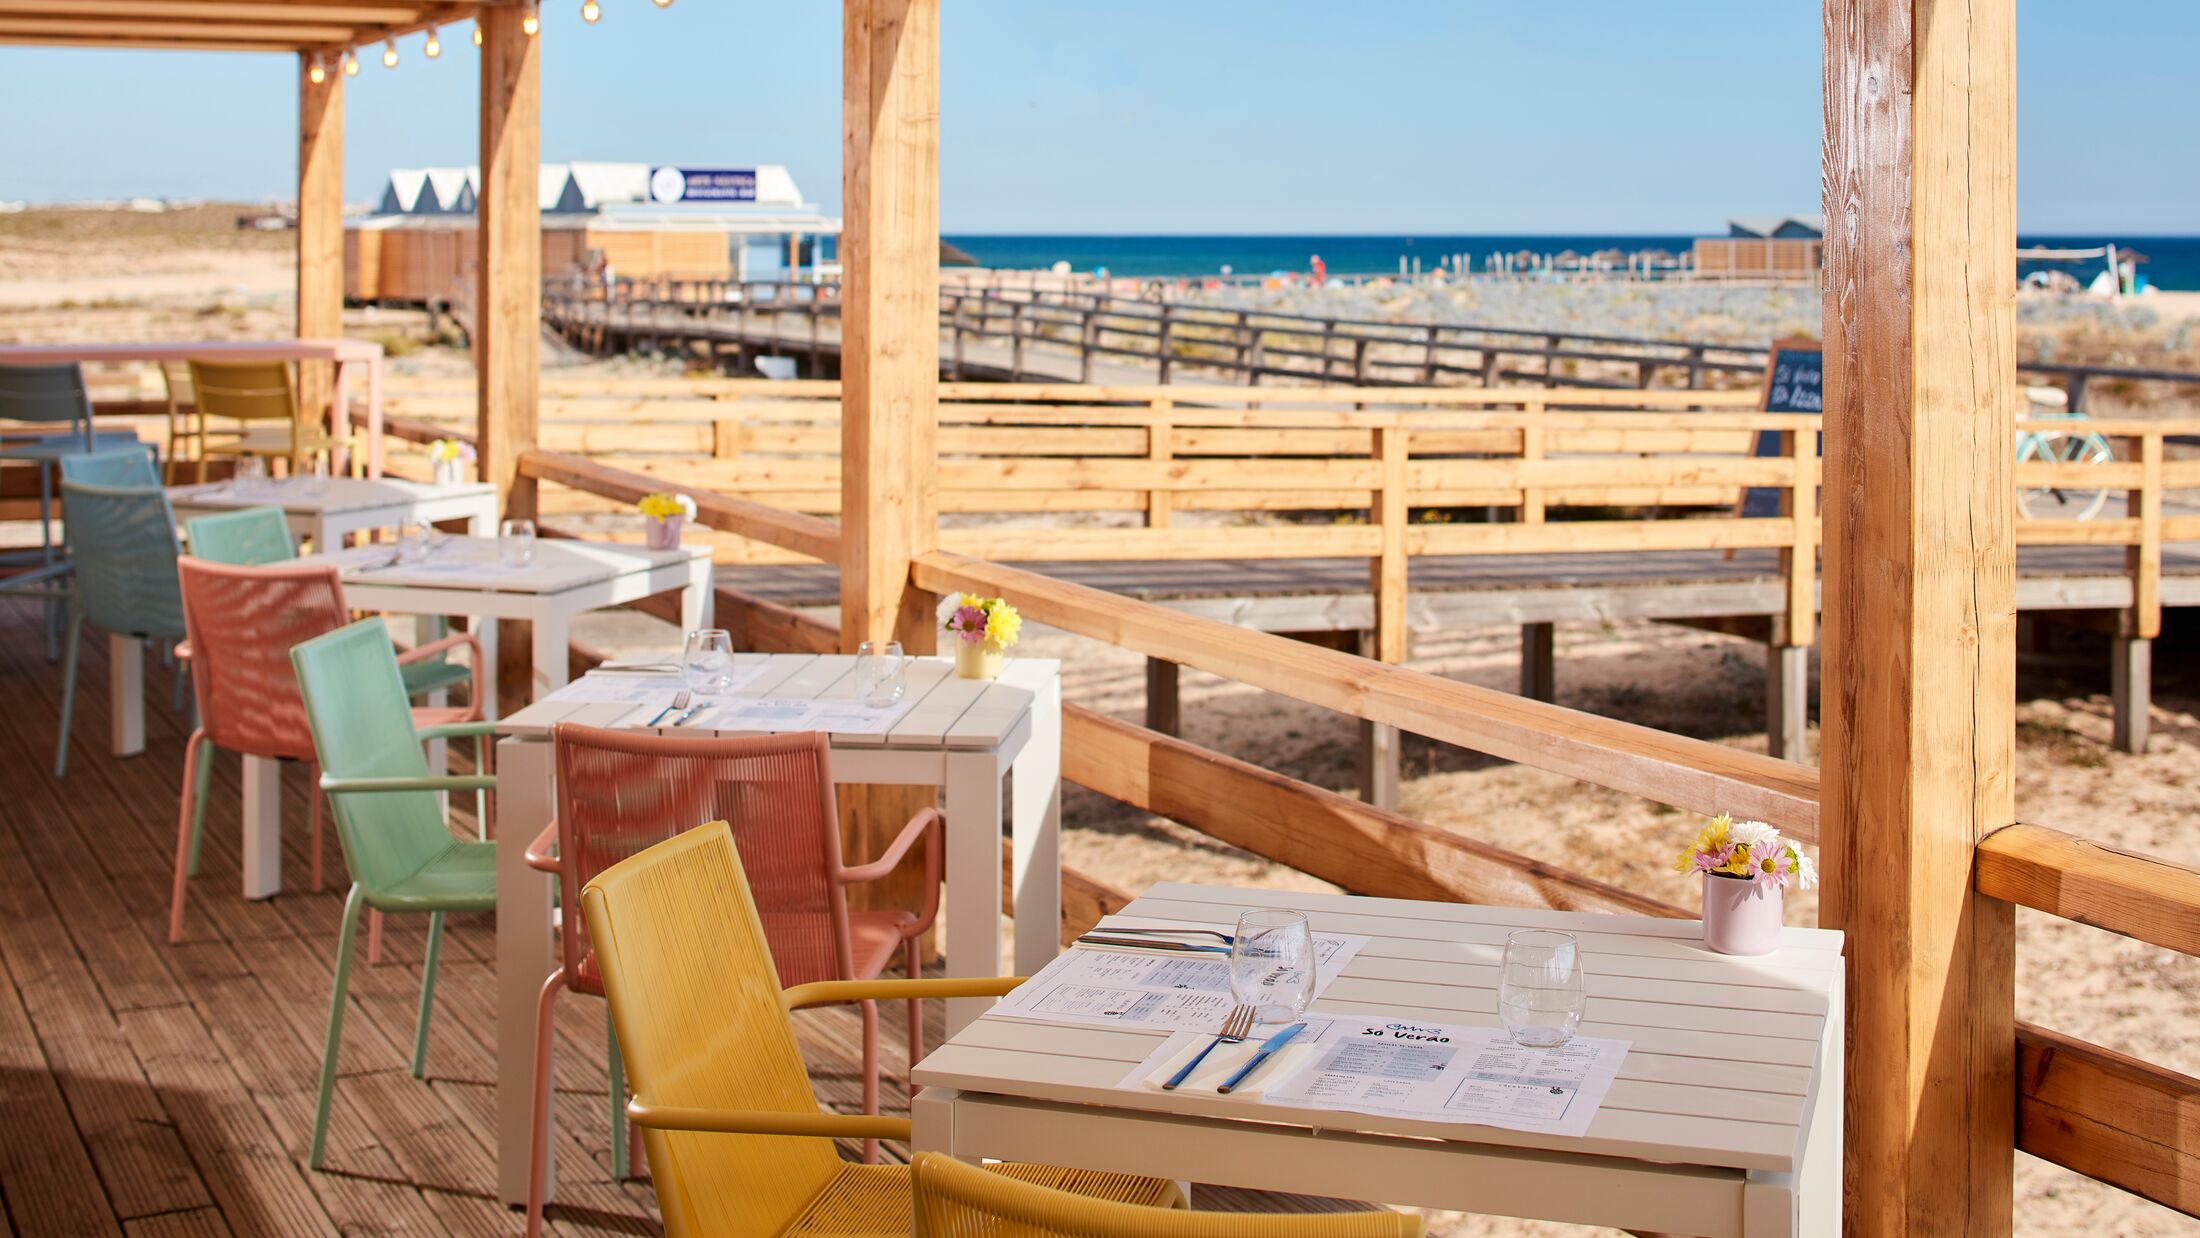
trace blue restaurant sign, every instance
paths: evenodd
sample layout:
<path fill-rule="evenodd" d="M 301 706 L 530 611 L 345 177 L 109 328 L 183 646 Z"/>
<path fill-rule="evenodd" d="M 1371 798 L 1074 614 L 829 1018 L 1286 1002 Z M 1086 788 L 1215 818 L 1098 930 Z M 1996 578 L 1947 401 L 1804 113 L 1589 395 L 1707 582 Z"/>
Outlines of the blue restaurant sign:
<path fill-rule="evenodd" d="M 754 202 L 757 197 L 757 176 L 754 168 L 683 168 L 672 166 L 660 166 L 652 169 L 649 184 L 650 200 L 659 203 L 696 202 Z"/>

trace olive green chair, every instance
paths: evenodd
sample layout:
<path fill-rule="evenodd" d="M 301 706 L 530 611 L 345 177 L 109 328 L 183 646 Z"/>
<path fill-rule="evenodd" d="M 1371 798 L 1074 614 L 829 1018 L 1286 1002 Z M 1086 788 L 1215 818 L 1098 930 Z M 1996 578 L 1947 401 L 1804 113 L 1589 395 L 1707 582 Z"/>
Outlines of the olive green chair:
<path fill-rule="evenodd" d="M 493 776 L 430 776 L 422 745 L 428 739 L 491 735 L 496 723 L 479 722 L 415 729 L 407 694 L 385 626 L 370 618 L 297 644 L 290 652 L 346 865 L 353 879 L 343 914 L 309 1164 L 318 1170 L 323 1162 L 354 941 L 362 910 L 370 907 L 388 914 L 428 914 L 430 923 L 412 1064 L 414 1077 L 422 1077 L 444 917 L 452 911 L 489 911 L 495 908 L 495 843 L 456 839 L 447 823 L 437 792 L 494 789 Z"/>

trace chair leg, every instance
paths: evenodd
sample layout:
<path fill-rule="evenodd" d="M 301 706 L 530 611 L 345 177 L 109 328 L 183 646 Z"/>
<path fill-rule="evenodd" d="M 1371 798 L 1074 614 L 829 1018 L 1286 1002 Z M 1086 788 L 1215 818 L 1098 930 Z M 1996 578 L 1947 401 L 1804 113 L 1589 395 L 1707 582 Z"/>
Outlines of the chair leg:
<path fill-rule="evenodd" d="M 863 1025 L 863 1098 L 864 1112 L 868 1115 L 878 1114 L 878 1016 L 877 1003 L 871 999 L 860 1002 Z M 863 1142 L 863 1164 L 876 1164 L 878 1159 L 878 1140 L 866 1138 Z"/>
<path fill-rule="evenodd" d="M 205 737 L 203 731 L 194 731 L 187 739 L 182 791 L 179 797 L 180 804 L 168 939 L 171 946 L 182 941 L 187 879 L 194 867 L 193 862 L 201 820 L 199 809 L 203 806 L 201 768 Z"/>
<path fill-rule="evenodd" d="M 622 1058 L 618 1043 L 615 1024 L 611 1018 L 607 1002 L 606 1009 L 608 1090 L 610 1101 L 610 1143 L 612 1158 L 612 1176 L 614 1181 L 624 1181 L 629 1175 L 629 1151 L 625 1127 L 625 1083 Z"/>
<path fill-rule="evenodd" d="M 323 795 L 320 789 L 320 773 L 317 761 L 308 761 L 307 766 L 309 806 L 309 861 L 310 885 L 313 892 L 318 893 L 324 889 L 323 860 L 324 856 L 323 833 Z"/>
<path fill-rule="evenodd" d="M 915 1066 L 923 1057 L 923 1042 L 922 1006 L 919 1000 L 913 999 L 907 1002 L 908 1026 L 908 1065 L 911 1076 Z M 913 980 L 922 978 L 922 949 L 920 939 L 912 938 L 905 945 L 905 957 L 908 977 Z M 912 1097 L 917 1088 L 912 1079 L 905 1082 Z"/>
<path fill-rule="evenodd" d="M 67 754 L 71 728 L 83 624 L 73 605 L 67 623 L 64 682 L 64 693 L 59 722 L 59 731 L 53 773 L 57 779 L 65 776 Z"/>
<path fill-rule="evenodd" d="M 380 961 L 382 932 L 382 916 L 380 910 L 371 910 L 368 917 L 369 925 L 368 933 L 367 962 L 370 967 L 379 965 Z"/>
<path fill-rule="evenodd" d="M 527 1238 L 537 1238 L 541 1232 L 547 1182 L 550 1126 L 553 1120 L 552 1061 L 552 1016 L 554 997 L 567 981 L 562 967 L 547 978 L 539 994 L 536 1018 L 533 1075 L 533 1119 L 530 1132 L 529 1169 L 526 1232 Z"/>
<path fill-rule="evenodd" d="M 423 978 L 412 1063 L 412 1074 L 417 1079 L 424 1078 L 425 1065 L 434 991 L 436 983 L 445 915 L 442 911 L 430 914 L 429 932 L 423 967 Z"/>
<path fill-rule="evenodd" d="M 365 905 L 364 889 L 355 883 L 348 895 L 338 942 L 338 953 L 318 1095 L 315 1122 L 309 1157 L 309 1167 L 317 1171 L 322 1167 L 345 1008 L 353 943 L 360 911 Z"/>
<path fill-rule="evenodd" d="M 194 797 L 191 833 L 187 869 L 188 875 L 195 877 L 199 874 L 204 831 L 205 814 L 212 781 L 212 762 L 218 750 L 209 740 L 205 743 L 198 763 L 196 783 L 193 793 Z"/>

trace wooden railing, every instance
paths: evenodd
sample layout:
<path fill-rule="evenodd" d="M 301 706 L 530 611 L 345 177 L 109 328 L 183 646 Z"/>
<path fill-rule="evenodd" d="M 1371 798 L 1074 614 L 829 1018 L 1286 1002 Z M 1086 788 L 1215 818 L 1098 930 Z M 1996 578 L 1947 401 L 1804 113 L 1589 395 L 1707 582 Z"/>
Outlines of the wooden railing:
<path fill-rule="evenodd" d="M 1756 386 L 1768 351 L 1761 345 L 1429 321 L 1395 321 L 1223 307 L 1094 291 L 941 288 L 941 362 L 946 377 L 993 376 L 1019 382 L 1042 372 L 1042 353 L 1074 370 L 1079 382 L 1093 382 L 1096 362 L 1150 367 L 1161 384 L 1184 372 L 1256 386 L 1266 379 L 1413 386 L 1474 382 L 1486 387 L 1515 383 L 1614 388 Z M 837 349 L 839 305 L 837 284 L 652 279 L 620 281 L 607 299 L 601 291 L 546 290 L 545 320 L 584 347 L 716 340 L 748 343 L 821 359 Z M 2089 381 L 2156 382 L 2200 388 L 2200 372 L 2034 360 L 2020 363 L 2020 375 L 2064 388 L 2071 408 L 2081 408 Z"/>
<path fill-rule="evenodd" d="M 1214 623 L 951 552 L 933 552 L 917 562 L 914 583 L 928 591 L 971 589 L 1007 596 L 1036 620 L 1129 649 L 1176 659 L 1270 691 L 1696 811 L 1729 809 L 1777 822 L 1799 837 L 1816 838 L 1817 776 L 1814 770 Z M 1391 897 L 1454 899 L 1657 915 L 1686 915 L 1684 911 L 1070 704 L 1064 718 L 1065 776 L 1095 791 L 1359 893 Z M 2200 1080 L 2035 1025 L 2018 1023 L 2017 1148 L 2192 1215 L 2200 1212 Z M 1988 836 L 1978 847 L 1974 878 L 1981 894 L 2080 921 L 2188 954 L 2200 953 L 2200 869 L 2110 850 L 2042 826 L 2014 825 Z M 838 532 L 829 522 L 742 500 L 700 505 L 702 523 L 804 554 L 838 555 Z M 718 613 L 746 649 L 834 649 L 834 631 L 818 621 L 721 588 Z M 624 499 L 656 479 L 539 448 L 521 455 L 520 471 L 535 483 L 570 484 Z M 1088 874 L 1065 871 L 1065 935 L 1082 930 L 1127 896 Z M 391 427 L 400 438 L 432 438 L 435 428 L 409 421 Z"/>

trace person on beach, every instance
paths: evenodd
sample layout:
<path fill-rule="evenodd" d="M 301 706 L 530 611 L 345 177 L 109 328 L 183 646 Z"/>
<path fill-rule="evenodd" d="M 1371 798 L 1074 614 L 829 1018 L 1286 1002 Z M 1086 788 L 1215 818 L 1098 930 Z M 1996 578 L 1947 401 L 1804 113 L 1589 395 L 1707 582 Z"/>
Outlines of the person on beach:
<path fill-rule="evenodd" d="M 1314 254 L 1310 260 L 1310 267 L 1312 275 L 1312 283 L 1316 288 L 1324 287 L 1326 282 L 1326 264 L 1319 254 Z"/>

